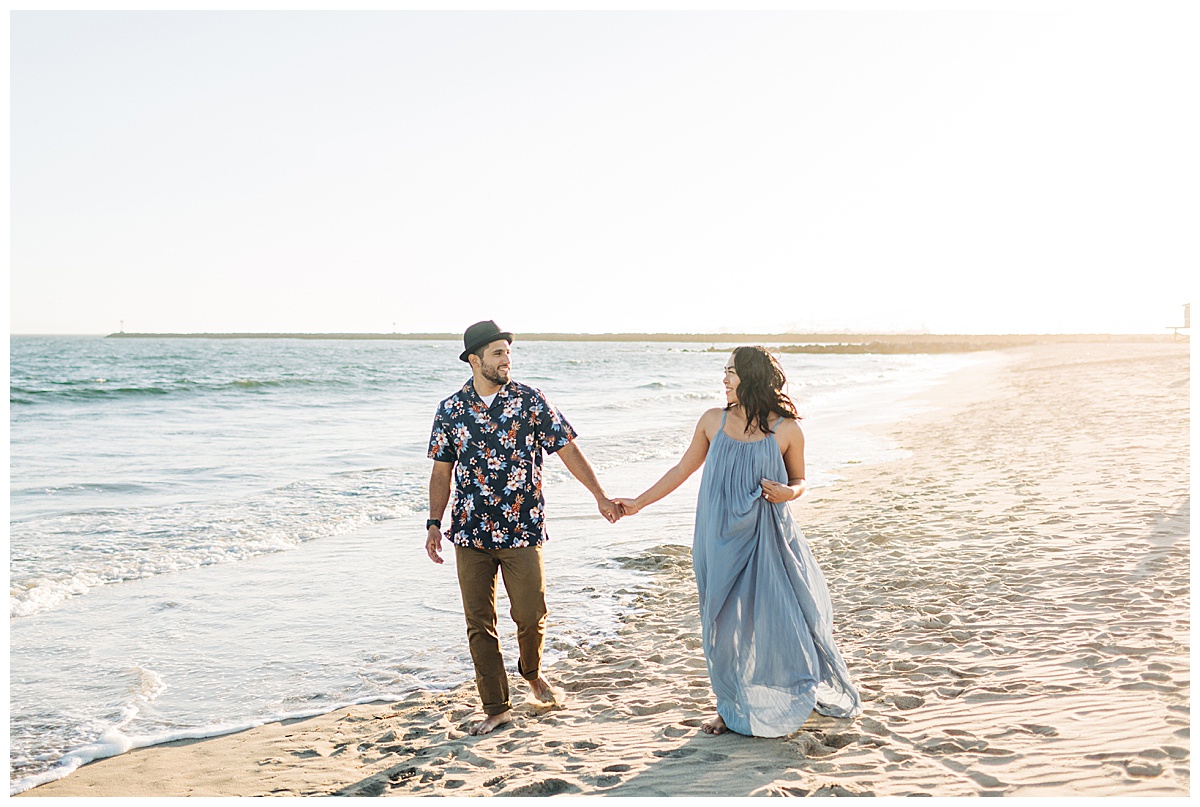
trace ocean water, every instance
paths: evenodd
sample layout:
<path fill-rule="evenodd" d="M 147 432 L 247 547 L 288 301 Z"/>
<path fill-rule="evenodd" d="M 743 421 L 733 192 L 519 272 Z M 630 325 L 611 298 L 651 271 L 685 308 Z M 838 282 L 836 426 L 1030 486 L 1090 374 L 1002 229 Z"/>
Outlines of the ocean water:
<path fill-rule="evenodd" d="M 94 337 L 11 337 L 10 350 L 10 792 L 66 775 L 86 761 L 169 740 L 216 735 L 283 718 L 323 713 L 347 704 L 399 697 L 415 688 L 448 688 L 472 677 L 451 552 L 444 566 L 431 565 L 423 551 L 429 467 L 425 454 L 434 408 L 470 376 L 453 342 L 301 340 L 123 340 Z M 579 432 L 581 445 L 611 496 L 636 495 L 675 463 L 705 408 L 723 405 L 721 373 L 727 354 L 693 344 L 517 342 L 513 348 L 513 376 L 543 390 Z M 645 576 L 619 561 L 662 543 L 689 544 L 699 472 L 677 493 L 640 514 L 610 526 L 598 514 L 590 496 L 554 457 L 546 460 L 548 601 L 547 674 L 566 651 L 611 636 Z M 916 406 L 905 399 L 978 358 L 962 356 L 783 355 L 790 391 L 804 417 L 810 485 L 829 484 L 847 464 L 885 461 L 903 453 L 865 427 L 902 417 Z M 501 619 L 508 662 L 515 664 L 512 626 Z"/>

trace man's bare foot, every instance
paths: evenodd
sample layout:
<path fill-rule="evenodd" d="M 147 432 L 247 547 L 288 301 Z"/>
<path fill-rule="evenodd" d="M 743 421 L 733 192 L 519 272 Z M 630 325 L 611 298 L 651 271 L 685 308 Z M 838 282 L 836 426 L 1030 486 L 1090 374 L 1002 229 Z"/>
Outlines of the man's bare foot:
<path fill-rule="evenodd" d="M 511 722 L 513 718 L 511 709 L 495 715 L 490 715 L 469 730 L 470 735 L 483 735 L 491 732 L 500 726 Z"/>
<path fill-rule="evenodd" d="M 561 693 L 554 689 L 544 677 L 541 676 L 529 682 L 534 695 L 541 703 L 558 704 L 562 701 Z"/>
<path fill-rule="evenodd" d="M 703 723 L 701 728 L 706 733 L 716 735 L 723 734 L 728 730 L 725 722 L 722 717 L 718 714 L 713 720 Z"/>

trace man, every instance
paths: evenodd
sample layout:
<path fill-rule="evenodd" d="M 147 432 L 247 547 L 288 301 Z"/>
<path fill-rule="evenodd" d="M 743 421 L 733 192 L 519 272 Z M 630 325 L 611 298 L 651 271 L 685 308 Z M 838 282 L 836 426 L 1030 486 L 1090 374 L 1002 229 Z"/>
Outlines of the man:
<path fill-rule="evenodd" d="M 455 548 L 457 569 L 477 687 L 487 716 L 469 731 L 481 736 L 512 720 L 509 686 L 496 630 L 496 574 L 500 569 L 510 601 L 520 651 L 518 669 L 540 701 L 553 701 L 556 695 L 540 672 L 546 612 L 542 544 L 547 540 L 542 489 L 542 452 L 557 453 L 571 473 L 595 496 L 600 513 L 612 524 L 621 516 L 620 508 L 606 496 L 583 452 L 574 444 L 575 431 L 539 390 L 511 380 L 510 346 L 514 337 L 491 321 L 480 321 L 466 330 L 461 360 L 469 363 L 474 377 L 437 407 L 428 454 L 434 463 L 430 481 L 430 517 L 427 523 L 426 551 L 433 563 L 443 564 L 441 520 L 450 497 L 452 476 L 457 490 L 447 535 Z"/>

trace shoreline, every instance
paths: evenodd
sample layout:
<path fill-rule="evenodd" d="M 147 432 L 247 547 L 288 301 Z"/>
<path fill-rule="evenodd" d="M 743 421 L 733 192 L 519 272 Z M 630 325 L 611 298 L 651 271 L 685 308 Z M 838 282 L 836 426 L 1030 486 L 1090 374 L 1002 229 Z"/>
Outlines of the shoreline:
<path fill-rule="evenodd" d="M 1083 344 L 1013 349 L 1000 361 L 964 369 L 919 398 L 938 407 L 881 428 L 913 456 L 842 471 L 843 480 L 800 501 L 794 510 L 828 579 L 835 606 L 835 635 L 864 699 L 865 715 L 854 722 L 813 716 L 802 730 L 783 740 L 704 735 L 698 728 L 713 706 L 702 657 L 688 546 L 666 545 L 623 561 L 627 567 L 656 572 L 614 638 L 571 653 L 546 673 L 569 697 L 564 709 L 519 702 L 529 691 L 515 681 L 515 723 L 484 738 L 463 731 L 477 713 L 473 683 L 212 738 L 168 743 L 101 760 L 20 795 L 552 795 L 556 794 L 671 795 L 1186 795 L 1188 791 L 1188 477 L 1187 345 L 1125 345 L 1114 352 Z M 1123 458 L 1120 469 L 1096 461 L 1116 452 Z"/>

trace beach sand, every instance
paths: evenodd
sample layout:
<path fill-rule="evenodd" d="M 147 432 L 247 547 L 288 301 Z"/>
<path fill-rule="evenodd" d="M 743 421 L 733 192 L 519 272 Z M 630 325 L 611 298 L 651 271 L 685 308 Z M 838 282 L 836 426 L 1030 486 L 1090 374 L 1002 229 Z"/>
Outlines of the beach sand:
<path fill-rule="evenodd" d="M 635 795 L 639 796 L 856 795 L 1188 795 L 1190 787 L 1189 360 L 1187 344 L 1049 344 L 999 351 L 921 398 L 926 410 L 884 430 L 912 453 L 908 459 L 854 469 L 843 481 L 803 499 L 793 507 L 827 576 L 835 607 L 835 636 L 864 699 L 864 714 L 854 721 L 813 716 L 800 731 L 783 740 L 705 735 L 698 727 L 714 710 L 702 653 L 688 546 L 666 545 L 624 563 L 656 572 L 615 638 L 559 661 L 544 672 L 567 696 L 561 708 L 518 700 L 515 722 L 486 737 L 470 737 L 464 729 L 480 716 L 471 682 L 447 693 L 418 693 L 400 702 L 366 705 L 206 740 L 171 743 L 96 762 L 24 796 L 347 795 Z"/>

